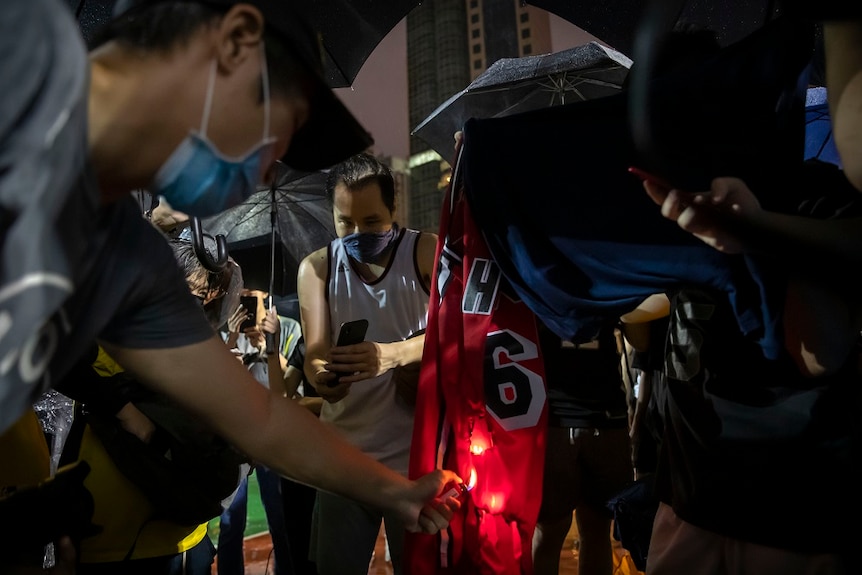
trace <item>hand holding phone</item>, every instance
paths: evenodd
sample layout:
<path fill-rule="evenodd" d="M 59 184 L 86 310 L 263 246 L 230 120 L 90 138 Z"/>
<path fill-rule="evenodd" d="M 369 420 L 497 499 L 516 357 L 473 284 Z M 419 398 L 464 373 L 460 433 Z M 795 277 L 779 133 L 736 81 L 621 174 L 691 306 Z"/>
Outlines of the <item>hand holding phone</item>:
<path fill-rule="evenodd" d="M 364 341 L 368 327 L 368 320 L 364 319 L 360 319 L 342 323 L 336 343 L 336 347 L 339 347 L 358 344 Z M 350 374 L 346 373 L 337 373 L 337 376 L 331 385 L 338 385 L 341 376 Z"/>
<path fill-rule="evenodd" d="M 258 299 L 253 296 L 240 296 L 240 303 L 246 311 L 247 315 L 246 319 L 240 324 L 239 329 L 242 332 L 247 329 L 253 328 L 257 326 L 257 321 Z"/>
<path fill-rule="evenodd" d="M 336 347 L 358 344 L 365 340 L 366 335 L 369 323 L 367 319 L 361 319 L 343 323 L 342 322 L 336 344 Z"/>

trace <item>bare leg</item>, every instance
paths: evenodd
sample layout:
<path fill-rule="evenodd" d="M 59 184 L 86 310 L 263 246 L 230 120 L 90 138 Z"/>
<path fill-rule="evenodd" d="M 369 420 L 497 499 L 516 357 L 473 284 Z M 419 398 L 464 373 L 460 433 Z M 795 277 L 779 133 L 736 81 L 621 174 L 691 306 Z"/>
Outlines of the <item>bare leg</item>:
<path fill-rule="evenodd" d="M 613 571 L 613 556 L 610 531 L 611 520 L 606 511 L 589 505 L 580 505 L 575 513 L 579 534 L 580 542 L 578 559 L 579 569 L 579 575 L 611 575 Z"/>
<path fill-rule="evenodd" d="M 558 520 L 537 523 L 533 536 L 532 547 L 532 552 L 534 567 L 534 575 L 558 575 L 561 551 L 572 522 L 572 516 L 568 515 Z"/>

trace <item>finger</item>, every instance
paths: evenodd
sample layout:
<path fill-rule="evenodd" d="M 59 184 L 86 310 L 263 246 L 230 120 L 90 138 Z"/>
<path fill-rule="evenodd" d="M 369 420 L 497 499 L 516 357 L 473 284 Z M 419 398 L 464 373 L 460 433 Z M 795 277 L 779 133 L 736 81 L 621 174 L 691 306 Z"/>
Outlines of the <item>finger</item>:
<path fill-rule="evenodd" d="M 458 474 L 451 470 L 445 469 L 441 469 L 436 471 L 440 476 L 438 480 L 442 486 L 440 493 L 442 493 L 442 489 L 449 483 L 453 482 L 458 483 L 463 483 L 463 480 Z"/>
<path fill-rule="evenodd" d="M 330 355 L 347 356 L 351 356 L 360 355 L 362 352 L 362 347 L 356 347 L 362 344 L 355 344 L 357 345 L 337 346 L 330 348 Z"/>
<path fill-rule="evenodd" d="M 717 178 L 712 182 L 711 195 L 712 203 L 716 204 L 723 203 L 727 198 L 731 190 L 730 181 L 725 178 Z"/>
<path fill-rule="evenodd" d="M 658 205 L 662 205 L 669 191 L 669 190 L 663 187 L 649 181 L 643 181 L 643 186 L 649 197 Z"/>
<path fill-rule="evenodd" d="M 685 210 L 689 208 L 692 200 L 692 195 L 675 189 L 669 191 L 661 209 L 662 215 L 668 219 L 677 220 Z"/>
<path fill-rule="evenodd" d="M 369 379 L 373 376 L 367 372 L 356 372 L 348 375 L 344 375 L 340 378 L 340 382 L 344 383 L 349 384 L 355 383 L 364 380 Z"/>
<path fill-rule="evenodd" d="M 444 503 L 437 501 L 433 501 L 422 508 L 419 517 L 420 528 L 427 533 L 434 533 L 447 527 L 456 510 L 461 506 L 459 500 L 452 500 L 451 504 Z"/>
<path fill-rule="evenodd" d="M 367 366 L 364 362 L 350 361 L 336 361 L 334 360 L 324 366 L 327 371 L 349 374 L 365 370 Z"/>

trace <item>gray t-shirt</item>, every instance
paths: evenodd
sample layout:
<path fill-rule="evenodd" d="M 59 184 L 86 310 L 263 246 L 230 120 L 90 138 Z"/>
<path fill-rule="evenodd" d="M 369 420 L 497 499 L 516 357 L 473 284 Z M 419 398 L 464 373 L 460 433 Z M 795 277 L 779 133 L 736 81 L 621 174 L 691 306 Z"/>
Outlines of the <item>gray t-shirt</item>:
<path fill-rule="evenodd" d="M 52 382 L 58 381 L 96 337 L 129 348 L 164 348 L 202 341 L 214 333 L 187 288 L 167 242 L 142 216 L 130 197 L 110 207 L 99 208 L 99 196 L 87 159 L 87 128 L 88 60 L 80 31 L 67 5 L 59 0 L 5 0 L 0 25 L 0 179 L 0 434 L 8 428 Z"/>
<path fill-rule="evenodd" d="M 163 236 L 143 218 L 134 201 L 129 197 L 101 210 L 83 261 L 78 264 L 86 273 L 76 280 L 75 290 L 45 327 L 35 359 L 26 361 L 32 365 L 47 361 L 47 369 L 42 377 L 31 384 L 21 378 L 21 369 L 13 369 L 1 375 L 3 400 L 0 404 L 0 427 L 6 429 L 32 402 L 36 396 L 62 377 L 98 339 L 123 347 L 138 349 L 169 348 L 197 343 L 215 335 L 201 308 L 191 295 L 170 248 Z M 28 357 L 22 352 L 21 362 Z"/>

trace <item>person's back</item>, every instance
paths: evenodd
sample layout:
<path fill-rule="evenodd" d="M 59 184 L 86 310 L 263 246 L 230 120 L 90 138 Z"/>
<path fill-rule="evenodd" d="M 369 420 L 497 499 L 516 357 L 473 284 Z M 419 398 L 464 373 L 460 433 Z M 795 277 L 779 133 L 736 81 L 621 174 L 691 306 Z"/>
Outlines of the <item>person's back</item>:
<path fill-rule="evenodd" d="M 860 509 L 856 498 L 836 498 L 836 494 L 853 493 L 855 460 L 859 446 L 859 428 L 855 423 L 861 384 L 854 359 L 835 376 L 813 379 L 803 378 L 788 359 L 765 361 L 756 346 L 741 335 L 727 313 L 728 305 L 724 294 L 686 287 L 673 295 L 666 373 L 665 427 L 656 479 L 659 497 L 679 518 L 702 529 L 737 540 L 791 552 L 790 561 L 817 560 L 816 554 L 842 554 L 857 541 L 861 529 L 845 520 Z M 658 574 L 682 567 L 660 551 L 667 542 L 656 530 L 647 566 Z"/>
<path fill-rule="evenodd" d="M 613 570 L 613 555 L 610 536 L 612 516 L 605 503 L 633 480 L 628 424 L 628 401 L 621 375 L 615 322 L 608 322 L 594 340 L 583 344 L 565 344 L 545 326 L 540 324 L 540 341 L 548 391 L 549 424 L 546 449 L 542 502 L 533 540 L 533 557 L 535 572 L 540 575 L 558 573 L 561 550 L 571 524 L 573 510 L 578 529 L 578 572 L 610 575 Z"/>

